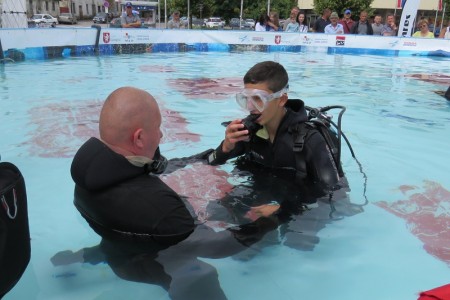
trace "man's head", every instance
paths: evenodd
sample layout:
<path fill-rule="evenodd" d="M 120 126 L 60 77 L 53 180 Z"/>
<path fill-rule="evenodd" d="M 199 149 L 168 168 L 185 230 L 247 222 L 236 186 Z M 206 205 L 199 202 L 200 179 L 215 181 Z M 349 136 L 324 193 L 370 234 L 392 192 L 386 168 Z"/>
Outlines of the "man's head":
<path fill-rule="evenodd" d="M 125 156 L 144 156 L 150 159 L 154 158 L 155 152 L 159 145 L 162 134 L 160 129 L 161 121 L 161 116 L 157 102 L 150 94 L 143 90 L 131 87 L 122 87 L 112 92 L 106 99 L 101 111 L 99 123 L 100 138 L 116 152 Z"/>
<path fill-rule="evenodd" d="M 126 9 L 126 13 L 129 15 L 130 14 L 132 14 L 132 7 L 133 9 L 131 2 L 127 2 L 125 5 Z"/>
<path fill-rule="evenodd" d="M 382 23 L 382 19 L 381 15 L 376 15 L 374 18 L 374 23 L 378 25 L 380 25 Z"/>
<path fill-rule="evenodd" d="M 351 11 L 352 10 L 348 9 L 346 11 L 345 9 L 344 16 L 345 19 L 350 19 L 351 17 Z"/>
<path fill-rule="evenodd" d="M 367 22 L 368 14 L 366 11 L 361 11 L 360 16 L 360 20 L 358 20 L 362 23 L 363 23 Z"/>
<path fill-rule="evenodd" d="M 332 12 L 330 16 L 330 20 L 333 25 L 335 25 L 338 21 L 339 17 L 337 13 L 336 12 Z"/>
<path fill-rule="evenodd" d="M 180 12 L 178 11 L 174 11 L 173 14 L 173 20 L 177 21 L 178 20 L 180 19 Z"/>
<path fill-rule="evenodd" d="M 291 10 L 290 15 L 290 19 L 295 21 L 296 18 L 300 10 L 298 7 L 293 7 Z"/>
<path fill-rule="evenodd" d="M 328 19 L 330 16 L 332 12 L 329 8 L 326 8 L 324 9 L 322 14 L 323 18 Z"/>
<path fill-rule="evenodd" d="M 250 110 L 251 114 L 262 114 L 258 121 L 259 124 L 263 125 L 271 121 L 274 116 L 284 111 L 284 106 L 288 98 L 287 96 L 288 86 L 288 75 L 285 69 L 281 64 L 271 61 L 266 61 L 254 65 L 245 75 L 243 80 L 245 89 L 241 94 L 243 102 L 239 102 L 239 93 L 237 98 L 240 105 Z"/>
<path fill-rule="evenodd" d="M 386 19 L 386 23 L 390 25 L 395 23 L 395 18 L 393 14 L 388 14 Z"/>

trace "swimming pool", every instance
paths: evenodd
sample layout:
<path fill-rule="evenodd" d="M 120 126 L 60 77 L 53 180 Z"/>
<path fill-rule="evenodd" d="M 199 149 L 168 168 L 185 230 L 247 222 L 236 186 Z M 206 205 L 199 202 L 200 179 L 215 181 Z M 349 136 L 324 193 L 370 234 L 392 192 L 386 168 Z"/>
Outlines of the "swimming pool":
<path fill-rule="evenodd" d="M 331 55 L 323 53 L 204 53 L 166 53 L 74 58 L 1 65 L 1 130 L 0 153 L 3 161 L 13 162 L 22 170 L 27 185 L 30 227 L 32 242 L 32 259 L 22 279 L 4 299 L 170 299 L 161 285 L 120 279 L 106 263 L 74 263 L 55 266 L 50 259 L 65 250 L 75 251 L 98 245 L 100 239 L 80 216 L 73 205 L 73 185 L 69 171 L 73 154 L 88 137 L 96 135 L 98 112 L 105 97 L 115 88 L 130 85 L 145 89 L 154 95 L 162 108 L 164 133 L 162 152 L 169 158 L 191 155 L 218 145 L 225 131 L 220 123 L 246 114 L 234 102 L 233 93 L 241 87 L 241 77 L 258 61 L 274 60 L 284 64 L 290 76 L 290 98 L 302 98 L 309 106 L 344 105 L 348 108 L 343 119 L 343 128 L 367 176 L 367 196 L 369 203 L 364 205 L 365 179 L 344 144 L 343 163 L 351 188 L 346 203 L 335 208 L 342 214 L 330 217 L 330 207 L 323 206 L 297 217 L 286 226 L 268 234 L 248 250 L 223 258 L 199 258 L 200 264 L 184 273 L 186 279 L 202 270 L 217 272 L 221 291 L 230 299 L 415 299 L 420 291 L 446 284 L 450 275 L 450 239 L 448 226 L 450 218 L 450 183 L 448 163 L 450 103 L 433 91 L 448 89 L 448 59 L 440 58 Z M 240 179 L 230 175 L 232 164 L 216 169 L 193 166 L 173 175 L 178 184 L 189 177 L 207 178 L 207 183 L 190 179 L 194 187 L 177 186 L 185 192 L 198 191 L 197 197 L 212 200 L 220 198 L 227 187 Z"/>

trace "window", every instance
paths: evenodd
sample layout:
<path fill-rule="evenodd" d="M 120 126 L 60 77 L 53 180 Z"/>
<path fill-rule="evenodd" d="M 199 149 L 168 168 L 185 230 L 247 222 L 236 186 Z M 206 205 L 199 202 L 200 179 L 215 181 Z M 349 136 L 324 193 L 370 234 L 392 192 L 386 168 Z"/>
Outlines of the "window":
<path fill-rule="evenodd" d="M 86 15 L 89 15 L 89 4 L 86 4 Z"/>
<path fill-rule="evenodd" d="M 48 13 L 49 9 L 48 1 L 45 1 L 45 9 Z"/>

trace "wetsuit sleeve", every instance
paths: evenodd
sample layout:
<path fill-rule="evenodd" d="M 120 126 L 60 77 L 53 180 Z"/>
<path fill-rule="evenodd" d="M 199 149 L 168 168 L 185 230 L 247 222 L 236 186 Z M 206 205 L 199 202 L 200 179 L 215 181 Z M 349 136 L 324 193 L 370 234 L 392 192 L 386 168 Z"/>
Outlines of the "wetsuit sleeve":
<path fill-rule="evenodd" d="M 217 165 L 224 164 L 228 159 L 236 157 L 243 154 L 245 146 L 244 148 L 243 142 L 238 142 L 233 150 L 227 153 L 226 153 L 222 151 L 222 147 L 223 141 L 222 142 L 208 157 L 207 160 L 210 165 Z"/>
<path fill-rule="evenodd" d="M 339 180 L 338 172 L 331 153 L 324 139 L 318 131 L 313 130 L 305 142 L 305 157 L 307 168 L 308 176 L 314 183 L 319 185 L 324 191 L 329 191 L 334 190 Z"/>

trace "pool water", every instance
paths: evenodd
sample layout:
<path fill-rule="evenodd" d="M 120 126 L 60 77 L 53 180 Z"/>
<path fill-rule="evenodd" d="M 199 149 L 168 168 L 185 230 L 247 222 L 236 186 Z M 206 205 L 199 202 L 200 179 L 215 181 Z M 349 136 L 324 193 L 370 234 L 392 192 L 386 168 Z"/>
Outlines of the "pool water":
<path fill-rule="evenodd" d="M 169 158 L 188 156 L 217 146 L 224 137 L 222 122 L 247 115 L 235 104 L 234 93 L 242 87 L 242 77 L 251 66 L 263 60 L 275 60 L 284 65 L 290 76 L 290 98 L 302 98 L 308 106 L 346 105 L 342 128 L 362 166 L 362 172 L 344 143 L 342 161 L 351 188 L 344 204 L 336 203 L 337 216 L 330 213 L 330 207 L 323 205 L 296 217 L 288 224 L 269 233 L 249 248 L 233 255 L 217 258 L 213 255 L 196 259 L 198 269 L 186 269 L 184 285 L 200 268 L 218 276 L 220 294 L 229 299 L 416 299 L 421 292 L 450 282 L 450 183 L 448 157 L 450 146 L 450 103 L 436 93 L 447 89 L 450 84 L 449 60 L 444 58 L 331 55 L 324 53 L 167 53 L 75 58 L 0 65 L 0 159 L 16 164 L 23 173 L 27 187 L 32 253 L 31 261 L 22 279 L 4 299 L 171 299 L 162 285 L 122 279 L 105 262 L 52 264 L 51 258 L 63 251 L 75 251 L 100 244 L 100 240 L 73 206 L 73 182 L 70 176 L 71 160 L 78 147 L 91 136 L 97 136 L 98 114 L 103 101 L 111 91 L 122 86 L 133 86 L 147 90 L 158 100 L 162 111 L 164 140 L 160 150 Z M 216 169 L 193 165 L 163 178 L 178 191 L 194 199 L 200 215 L 209 201 L 222 198 L 241 177 L 231 174 L 234 165 L 230 163 Z M 170 251 L 164 254 L 168 262 L 174 262 Z M 220 233 L 221 227 L 211 221 L 210 226 Z M 192 290 L 200 286 L 192 282 Z"/>

